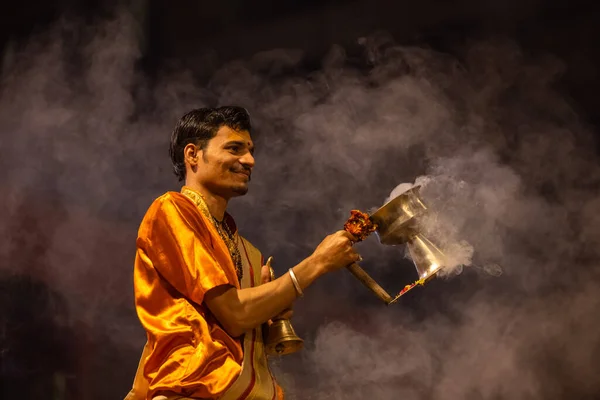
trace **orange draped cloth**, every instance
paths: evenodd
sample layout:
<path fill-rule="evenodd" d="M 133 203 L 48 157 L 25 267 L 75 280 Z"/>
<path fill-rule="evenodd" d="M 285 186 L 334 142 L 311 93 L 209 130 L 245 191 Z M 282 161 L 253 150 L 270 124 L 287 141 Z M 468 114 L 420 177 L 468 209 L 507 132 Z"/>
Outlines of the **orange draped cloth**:
<path fill-rule="evenodd" d="M 245 345 L 244 338 L 231 338 L 203 302 L 206 291 L 221 285 L 230 285 L 240 289 L 240 285 L 230 253 L 213 224 L 200 210 L 193 200 L 181 193 L 169 192 L 154 201 L 147 212 L 139 228 L 134 273 L 135 300 L 138 316 L 147 333 L 147 341 L 133 388 L 127 399 L 150 399 L 160 394 L 174 394 L 185 397 L 212 399 L 222 397 L 233 384 L 241 376 Z M 250 365 L 264 366 L 269 376 L 262 381 L 272 378 L 266 363 L 266 357 L 260 346 L 259 353 L 264 360 Z M 259 327 L 246 337 L 251 349 L 256 344 Z M 278 394 L 272 398 L 284 398 L 281 389 L 271 380 L 270 384 Z M 227 215 L 234 229 L 233 219 Z M 262 334 L 258 345 L 262 346 Z M 236 234 L 239 240 L 246 242 Z M 248 257 L 244 265 L 250 262 Z"/>

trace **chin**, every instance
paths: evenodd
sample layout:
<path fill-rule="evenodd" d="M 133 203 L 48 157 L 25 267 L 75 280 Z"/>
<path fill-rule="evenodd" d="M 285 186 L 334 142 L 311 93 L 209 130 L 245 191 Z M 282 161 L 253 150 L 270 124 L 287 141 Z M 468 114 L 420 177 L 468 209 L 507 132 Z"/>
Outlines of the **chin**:
<path fill-rule="evenodd" d="M 248 190 L 249 190 L 248 185 L 242 185 L 244 186 L 240 186 L 232 187 L 231 190 L 233 194 L 233 197 L 242 196 L 246 194 L 247 194 Z"/>

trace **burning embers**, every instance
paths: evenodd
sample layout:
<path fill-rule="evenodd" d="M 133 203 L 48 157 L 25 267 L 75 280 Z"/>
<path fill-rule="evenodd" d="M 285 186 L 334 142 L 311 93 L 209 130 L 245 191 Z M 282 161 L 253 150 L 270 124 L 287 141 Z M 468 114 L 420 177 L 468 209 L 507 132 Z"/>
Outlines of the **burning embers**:
<path fill-rule="evenodd" d="M 358 210 L 351 210 L 351 216 L 344 225 L 344 229 L 356 237 L 358 242 L 362 241 L 377 229 L 377 225 L 373 223 L 370 219 L 369 215 Z"/>

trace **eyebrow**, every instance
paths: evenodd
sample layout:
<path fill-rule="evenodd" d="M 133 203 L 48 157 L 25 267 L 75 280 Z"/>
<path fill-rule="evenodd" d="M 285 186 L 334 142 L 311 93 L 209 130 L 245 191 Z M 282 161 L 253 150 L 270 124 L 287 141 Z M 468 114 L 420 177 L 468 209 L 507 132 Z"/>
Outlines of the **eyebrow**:
<path fill-rule="evenodd" d="M 238 145 L 246 147 L 248 147 L 250 152 L 254 154 L 255 148 L 253 144 L 249 146 L 247 142 L 234 140 L 225 143 L 225 146 L 234 145 Z"/>

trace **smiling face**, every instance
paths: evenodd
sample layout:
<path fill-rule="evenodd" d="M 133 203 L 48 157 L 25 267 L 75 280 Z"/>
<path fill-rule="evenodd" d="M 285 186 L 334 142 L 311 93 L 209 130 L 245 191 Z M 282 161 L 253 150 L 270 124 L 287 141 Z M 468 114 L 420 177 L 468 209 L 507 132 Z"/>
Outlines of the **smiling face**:
<path fill-rule="evenodd" d="M 186 180 L 190 180 L 216 195 L 228 199 L 246 194 L 248 190 L 248 184 L 251 178 L 251 173 L 254 166 L 254 146 L 248 131 L 244 130 L 237 130 L 222 125 L 214 136 L 202 149 L 191 143 L 185 147 L 184 152 L 187 168 Z"/>

